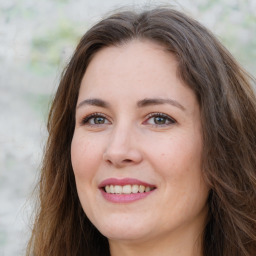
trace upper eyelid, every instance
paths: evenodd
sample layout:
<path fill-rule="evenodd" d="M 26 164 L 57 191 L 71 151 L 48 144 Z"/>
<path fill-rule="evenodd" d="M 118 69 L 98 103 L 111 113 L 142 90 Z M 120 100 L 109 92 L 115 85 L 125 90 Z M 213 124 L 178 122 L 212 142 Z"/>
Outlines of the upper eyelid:
<path fill-rule="evenodd" d="M 174 118 L 168 114 L 166 114 L 162 112 L 151 112 L 153 113 L 149 113 L 148 116 L 147 114 L 145 118 L 149 118 L 157 116 L 160 116 L 168 118 L 176 122 L 177 122 L 175 118 Z"/>
<path fill-rule="evenodd" d="M 169 117 L 171 118 L 169 115 L 162 112 L 152 112 L 148 114 L 147 113 L 146 117 L 149 116 L 147 117 L 153 116 L 157 116 L 157 115 Z"/>
<path fill-rule="evenodd" d="M 107 118 L 109 117 L 105 114 L 99 112 L 95 112 L 90 114 L 89 114 L 84 117 L 86 117 L 91 118 L 89 117 L 99 116 Z"/>
<path fill-rule="evenodd" d="M 96 112 L 94 113 L 90 113 L 92 114 L 85 115 L 81 118 L 79 122 L 80 124 L 84 124 L 86 122 L 91 118 L 96 117 L 101 117 L 105 118 L 110 122 L 111 122 L 110 118 L 106 115 L 102 113 Z"/>

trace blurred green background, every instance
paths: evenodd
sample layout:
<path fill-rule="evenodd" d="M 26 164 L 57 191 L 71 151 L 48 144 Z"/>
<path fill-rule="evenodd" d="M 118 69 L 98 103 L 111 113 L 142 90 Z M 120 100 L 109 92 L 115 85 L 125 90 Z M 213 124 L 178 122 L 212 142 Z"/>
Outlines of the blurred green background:
<path fill-rule="evenodd" d="M 100 19 L 108 12 L 124 5 L 141 7 L 149 5 L 166 4 L 172 4 L 178 9 L 184 11 L 201 22 L 212 31 L 237 59 L 245 69 L 255 76 L 256 56 L 256 0 L 201 0 L 151 1 L 139 0 L 135 1 L 129 0 L 96 0 L 92 1 L 86 0 L 73 1 L 69 0 L 0 0 L 0 116 L 1 120 L 0 129 L 0 256 L 11 256 L 24 255 L 24 248 L 30 232 L 30 219 L 33 201 L 30 196 L 38 176 L 41 158 L 46 136 L 45 125 L 50 102 L 57 87 L 60 75 L 63 68 L 67 63 L 79 39 L 90 26 Z"/>

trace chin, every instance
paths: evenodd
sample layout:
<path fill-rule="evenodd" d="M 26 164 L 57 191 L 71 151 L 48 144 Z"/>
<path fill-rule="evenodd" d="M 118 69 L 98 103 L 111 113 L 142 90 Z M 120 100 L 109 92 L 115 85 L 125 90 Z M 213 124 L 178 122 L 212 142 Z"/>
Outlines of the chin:
<path fill-rule="evenodd" d="M 145 229 L 145 223 L 143 226 L 140 220 L 140 222 L 136 221 L 128 221 L 120 218 L 117 222 L 114 223 L 110 221 L 106 222 L 109 224 L 96 225 L 97 229 L 106 237 L 111 240 L 130 240 L 139 239 L 143 238 L 147 236 L 147 232 Z"/>
<path fill-rule="evenodd" d="M 114 240 L 131 241 L 135 240 L 137 241 L 143 239 L 145 239 L 146 235 L 144 232 L 142 234 L 142 230 L 128 230 L 130 231 L 124 230 L 116 230 L 111 229 L 113 230 L 106 230 L 102 232 L 103 235 L 110 240 Z"/>

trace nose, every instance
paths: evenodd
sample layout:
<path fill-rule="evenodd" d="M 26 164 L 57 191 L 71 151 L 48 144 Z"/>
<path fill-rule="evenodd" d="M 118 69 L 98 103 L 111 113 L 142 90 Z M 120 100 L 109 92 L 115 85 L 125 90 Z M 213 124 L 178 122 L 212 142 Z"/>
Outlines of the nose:
<path fill-rule="evenodd" d="M 103 154 L 103 160 L 117 168 L 122 168 L 126 166 L 132 165 L 136 165 L 142 161 L 142 153 L 139 148 L 137 136 L 136 136 L 135 132 L 127 127 L 117 127 L 113 131 L 109 139 L 104 153 Z"/>

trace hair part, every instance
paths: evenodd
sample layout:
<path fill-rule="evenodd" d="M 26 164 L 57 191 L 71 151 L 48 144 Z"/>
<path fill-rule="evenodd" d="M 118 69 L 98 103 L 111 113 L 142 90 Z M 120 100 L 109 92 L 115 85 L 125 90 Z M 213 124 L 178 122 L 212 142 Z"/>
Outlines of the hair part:
<path fill-rule="evenodd" d="M 39 197 L 40 205 L 29 246 L 27 256 L 31 251 L 35 256 L 58 255 L 109 255 L 108 241 L 90 222 L 83 211 L 78 198 L 74 176 L 71 163 L 70 148 L 75 126 L 75 112 L 81 81 L 92 58 L 99 50 L 105 47 L 121 45 L 133 40 L 148 40 L 163 45 L 170 52 L 176 56 L 178 63 L 179 77 L 195 92 L 200 106 L 203 130 L 203 171 L 204 177 L 211 190 L 208 201 L 209 207 L 208 222 L 203 233 L 203 255 L 212 256 L 220 255 L 227 256 L 252 256 L 256 251 L 256 129 L 256 98 L 250 83 L 251 78 L 236 62 L 230 54 L 208 30 L 196 21 L 177 11 L 169 8 L 156 8 L 139 13 L 131 11 L 118 12 L 101 21 L 91 28 L 82 38 L 76 49 L 70 62 L 64 71 L 49 114 L 48 125 L 49 138 L 46 145 L 39 188 Z"/>

